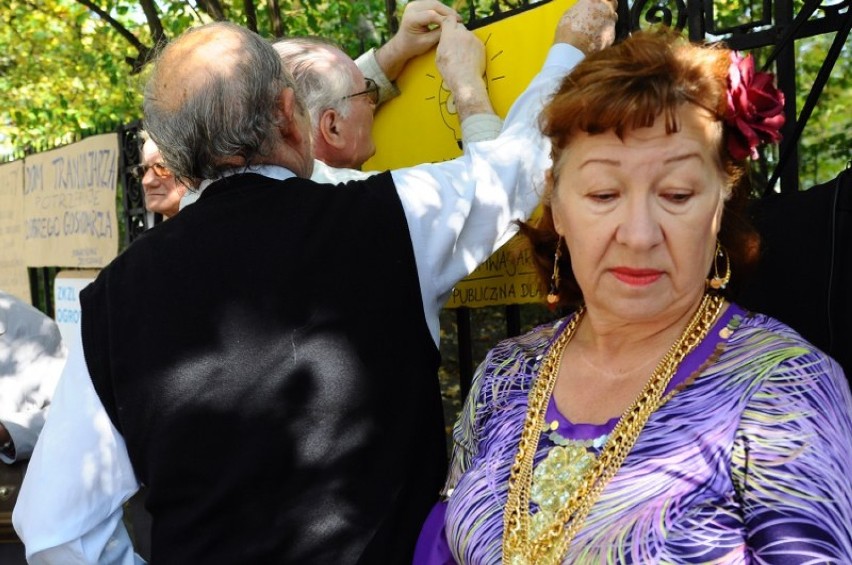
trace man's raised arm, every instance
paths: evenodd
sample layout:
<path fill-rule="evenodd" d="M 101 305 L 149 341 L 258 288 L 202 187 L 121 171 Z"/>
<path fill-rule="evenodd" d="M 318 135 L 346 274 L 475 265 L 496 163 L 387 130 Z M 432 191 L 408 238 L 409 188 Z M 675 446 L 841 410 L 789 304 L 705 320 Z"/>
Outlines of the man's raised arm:
<path fill-rule="evenodd" d="M 514 103 L 507 116 L 500 135 L 494 140 L 470 144 L 462 157 L 454 160 L 393 171 L 392 175 L 404 207 L 414 248 L 427 320 L 434 337 L 438 333 L 436 312 L 440 310 L 453 286 L 471 272 L 515 233 L 514 221 L 528 218 L 539 201 L 547 170 L 550 166 L 550 145 L 538 129 L 538 117 L 544 105 L 564 78 L 582 58 L 584 54 L 609 45 L 614 37 L 615 3 L 609 0 L 579 0 L 559 22 L 554 41 L 541 70 Z M 455 22 L 446 22 L 447 34 L 459 31 Z M 565 41 L 578 42 L 576 47 Z"/>

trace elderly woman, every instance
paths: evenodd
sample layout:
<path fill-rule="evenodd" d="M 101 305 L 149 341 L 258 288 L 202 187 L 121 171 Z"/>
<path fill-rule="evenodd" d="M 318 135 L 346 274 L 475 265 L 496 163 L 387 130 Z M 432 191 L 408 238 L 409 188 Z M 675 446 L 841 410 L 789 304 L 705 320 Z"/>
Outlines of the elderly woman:
<path fill-rule="evenodd" d="M 177 180 L 171 171 L 165 166 L 159 149 L 155 142 L 143 131 L 141 135 L 142 145 L 140 151 L 141 163 L 131 168 L 131 174 L 141 182 L 143 189 L 146 209 L 151 212 L 158 213 L 167 219 L 177 214 L 180 209 L 181 200 L 188 190 L 187 186 L 182 182 Z"/>
<path fill-rule="evenodd" d="M 473 388 L 454 433 L 455 445 L 444 505 L 436 508 L 421 536 L 419 562 L 500 563 L 852 563 L 852 398 L 838 364 L 776 320 L 741 308 L 726 299 L 736 278 L 755 258 L 757 240 L 738 213 L 748 193 L 746 161 L 760 141 L 777 141 L 782 101 L 768 74 L 753 72 L 753 62 L 723 48 L 692 45 L 669 32 L 641 33 L 584 61 L 569 76 L 542 115 L 543 129 L 552 141 L 553 160 L 543 219 L 538 226 L 524 226 L 550 285 L 549 302 L 578 308 L 571 316 L 499 344 L 478 369 Z"/>

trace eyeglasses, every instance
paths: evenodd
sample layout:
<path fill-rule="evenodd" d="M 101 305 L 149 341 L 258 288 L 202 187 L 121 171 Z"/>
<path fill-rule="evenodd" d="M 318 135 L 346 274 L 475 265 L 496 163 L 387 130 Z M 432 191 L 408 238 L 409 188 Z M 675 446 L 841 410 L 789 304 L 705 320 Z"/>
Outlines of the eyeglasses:
<path fill-rule="evenodd" d="M 366 85 L 366 89 L 362 91 L 342 97 L 341 100 L 344 100 L 364 95 L 367 95 L 374 106 L 379 104 L 379 85 L 373 80 L 369 78 L 365 78 Z"/>
<path fill-rule="evenodd" d="M 130 168 L 130 174 L 138 180 L 141 180 L 145 175 L 149 169 L 153 170 L 155 175 L 160 178 L 168 178 L 174 175 L 172 173 L 163 163 L 158 163 L 160 162 L 149 165 L 138 164 Z"/>

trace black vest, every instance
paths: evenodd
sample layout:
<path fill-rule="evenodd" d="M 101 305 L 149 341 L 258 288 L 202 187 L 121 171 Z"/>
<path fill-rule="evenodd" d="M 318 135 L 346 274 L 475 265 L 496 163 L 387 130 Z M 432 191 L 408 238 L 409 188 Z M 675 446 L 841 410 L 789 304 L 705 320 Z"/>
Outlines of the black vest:
<path fill-rule="evenodd" d="M 425 323 L 415 262 L 405 217 L 389 173 L 340 188 L 300 179 L 280 181 L 245 173 L 210 185 L 197 203 L 143 235 L 105 269 L 81 295 L 84 352 L 97 393 L 124 439 L 138 479 L 149 488 L 147 506 L 153 517 L 152 564 L 409 563 L 422 521 L 436 499 L 447 468 L 438 372 L 439 356 Z"/>

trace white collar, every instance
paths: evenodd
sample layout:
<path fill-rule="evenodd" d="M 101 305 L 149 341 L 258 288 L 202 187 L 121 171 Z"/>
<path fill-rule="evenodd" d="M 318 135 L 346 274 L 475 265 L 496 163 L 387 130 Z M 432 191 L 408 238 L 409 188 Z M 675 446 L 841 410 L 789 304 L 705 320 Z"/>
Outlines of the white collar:
<path fill-rule="evenodd" d="M 284 167 L 276 165 L 265 164 L 261 165 L 254 165 L 247 167 L 237 167 L 230 169 L 221 172 L 221 176 L 216 179 L 205 179 L 199 184 L 198 192 L 202 191 L 208 186 L 219 179 L 238 174 L 252 173 L 278 180 L 284 180 L 297 176 L 292 171 Z"/>
<path fill-rule="evenodd" d="M 237 167 L 220 172 L 221 176 L 216 179 L 206 179 L 201 182 L 198 187 L 193 190 L 188 190 L 182 198 L 180 204 L 181 211 L 185 207 L 195 202 L 204 190 L 213 183 L 220 179 L 238 174 L 251 173 L 278 180 L 285 180 L 297 176 L 292 171 L 284 167 L 276 165 L 265 164 L 261 165 L 254 165 L 247 167 Z"/>

